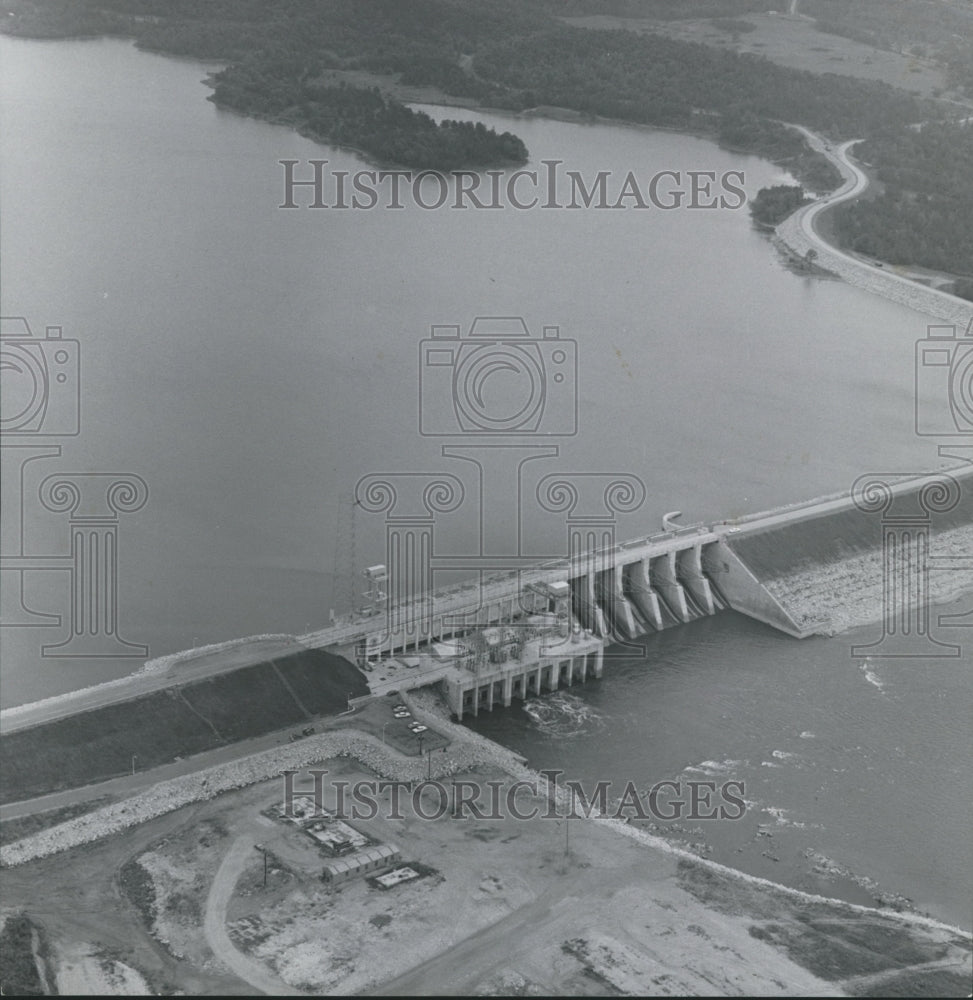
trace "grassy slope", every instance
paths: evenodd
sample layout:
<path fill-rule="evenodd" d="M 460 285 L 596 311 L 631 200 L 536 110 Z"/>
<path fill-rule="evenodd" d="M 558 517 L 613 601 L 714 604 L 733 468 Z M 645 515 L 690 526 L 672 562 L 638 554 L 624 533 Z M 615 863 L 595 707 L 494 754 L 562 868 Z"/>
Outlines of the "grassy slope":
<path fill-rule="evenodd" d="M 359 672 L 346 660 L 318 650 L 308 650 L 280 659 L 73 716 L 2 736 L 0 742 L 4 763 L 0 802 L 12 802 L 123 775 L 130 771 L 134 753 L 142 770 L 239 740 L 305 722 L 309 717 L 300 705 L 315 715 L 334 715 L 346 709 L 348 697 L 367 694 L 367 687 Z M 300 704 L 281 680 L 277 670 L 285 677 Z"/>

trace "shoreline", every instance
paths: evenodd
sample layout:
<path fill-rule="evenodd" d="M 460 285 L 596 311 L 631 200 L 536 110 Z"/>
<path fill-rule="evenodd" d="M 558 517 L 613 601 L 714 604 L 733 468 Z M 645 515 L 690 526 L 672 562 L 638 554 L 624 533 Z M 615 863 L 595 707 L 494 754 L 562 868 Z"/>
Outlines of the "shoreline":
<path fill-rule="evenodd" d="M 507 819 L 492 836 L 475 821 L 422 822 L 407 814 L 402 825 L 366 819 L 365 835 L 402 846 L 403 856 L 431 869 L 432 878 L 409 891 L 377 895 L 359 881 L 331 891 L 319 889 L 317 857 L 299 870 L 300 858 L 270 830 L 265 809 L 279 794 L 279 780 L 209 792 L 186 808 L 137 828 L 129 825 L 99 843 L 7 871 L 7 906 L 17 906 L 45 937 L 47 969 L 59 979 L 79 940 L 96 956 L 121 943 L 125 965 L 155 988 L 161 973 L 168 987 L 198 995 L 214 995 L 223 981 L 197 978 L 213 972 L 212 955 L 252 988 L 301 994 L 432 995 L 509 995 L 511 987 L 532 985 L 529 995 L 589 995 L 592 985 L 586 965 L 628 994 L 643 995 L 659 983 L 681 995 L 740 995 L 742 979 L 755 982 L 754 995 L 860 995 L 859 979 L 939 983 L 935 969 L 947 969 L 951 986 L 970 967 L 969 933 L 948 921 L 869 907 L 797 890 L 707 861 L 609 819 L 581 815 L 561 858 L 559 827 L 540 818 L 551 795 L 542 777 L 531 799 L 541 814 L 525 826 Z M 326 758 L 311 752 L 305 766 L 324 765 L 337 778 L 360 779 L 399 771 L 391 753 L 375 760 L 376 741 L 348 731 L 349 746 Z M 534 772 L 488 739 L 463 731 L 464 743 L 476 760 L 471 779 L 504 784 L 537 778 Z M 78 917 L 46 912 L 80 878 L 88 884 L 75 897 Z M 270 889 L 260 887 L 260 859 L 251 846 L 272 836 Z M 87 918 L 120 898 L 124 908 L 113 919 Z M 374 913 L 392 917 L 391 934 L 374 934 Z M 360 949 L 364 962 L 334 961 L 351 947 Z M 447 732 L 431 706 L 415 709 Z M 161 970 L 153 955 L 160 944 L 168 960 Z M 508 978 L 495 983 L 496 964 L 509 968 Z M 158 893 L 148 898 L 140 888 L 146 881 Z M 581 949 L 566 961 L 564 943 Z M 264 933 L 268 942 L 253 941 L 250 929 Z"/>
<path fill-rule="evenodd" d="M 589 816 L 570 814 L 577 819 L 598 822 L 607 826 L 616 833 L 630 838 L 646 846 L 752 885 L 780 892 L 797 900 L 846 907 L 853 912 L 894 916 L 915 924 L 970 935 L 970 929 L 960 927 L 918 911 L 907 908 L 897 909 L 890 906 L 871 906 L 842 899 L 836 896 L 823 896 L 755 875 L 703 856 L 664 837 L 654 834 L 607 814 L 602 814 L 594 805 Z M 402 693 L 401 697 L 415 716 L 431 727 L 447 730 L 461 738 L 480 742 L 487 752 L 492 751 L 516 761 L 514 768 L 498 759 L 495 763 L 513 778 L 537 782 L 538 786 L 551 792 L 548 780 L 506 747 L 455 722 L 433 706 L 416 704 L 418 693 L 423 701 L 432 699 L 438 702 L 437 696 L 420 692 Z M 569 799 L 563 787 L 553 789 L 559 808 L 568 811 Z"/>
<path fill-rule="evenodd" d="M 819 267 L 851 284 L 941 319 L 973 322 L 973 302 L 940 290 L 937 286 L 886 272 L 840 248 L 815 232 L 812 240 L 801 236 L 792 223 L 809 210 L 815 215 L 822 207 L 830 207 L 865 194 L 869 177 L 863 175 L 866 183 L 852 193 L 830 192 L 792 214 L 775 228 L 774 244 L 786 255 L 803 262 L 807 251 L 812 248 L 833 258 L 830 263 L 818 260 Z M 684 125 L 649 124 L 608 117 L 551 105 L 542 105 L 518 111 L 478 104 L 474 98 L 453 97 L 434 85 L 404 85 L 393 75 L 371 71 L 331 69 L 324 72 L 332 79 L 359 79 L 405 105 L 422 104 L 508 118 L 539 118 L 575 124 L 593 124 L 690 135 L 715 143 L 719 148 L 741 155 L 757 157 L 786 170 L 786 161 L 772 159 L 767 153 L 722 143 L 712 128 Z M 113 40 L 129 43 L 143 53 L 195 63 L 208 71 L 201 82 L 213 90 L 213 74 L 231 64 L 227 60 L 207 59 L 141 46 L 133 35 L 110 33 L 32 35 L 0 30 L 2 37 L 32 42 Z M 406 169 L 394 164 L 383 164 L 362 149 L 315 135 L 303 124 L 282 115 L 242 110 L 217 103 L 212 92 L 207 98 L 218 110 L 289 128 L 309 141 L 354 153 L 368 163 L 386 169 Z M 862 174 L 812 131 L 804 126 L 783 122 L 804 135 L 808 151 L 825 156 L 846 179 L 848 168 Z M 475 171 L 521 165 L 518 161 L 508 161 L 454 169 Z M 959 276 L 937 271 L 931 280 L 953 281 Z M 922 265 L 902 265 L 915 273 L 922 273 Z M 851 140 L 840 147 L 843 152 L 860 140 Z M 915 294 L 910 296 L 898 283 L 911 287 Z M 714 117 L 714 113 L 701 112 L 703 117 Z M 930 299 L 920 293 L 932 293 Z"/>
<path fill-rule="evenodd" d="M 228 652 L 235 648 L 249 649 L 261 648 L 260 639 L 273 639 L 278 637 L 264 636 L 230 640 L 226 643 L 218 643 L 198 649 L 174 653 L 157 661 L 151 661 L 143 666 L 140 673 L 161 673 L 171 669 L 177 678 L 177 671 L 185 668 L 192 668 L 194 664 L 194 655 L 204 657 L 209 653 L 214 653 Z M 114 684 L 122 685 L 128 682 L 128 678 L 120 678 L 114 681 L 105 682 L 109 685 Z M 757 879 L 756 881 L 770 886 L 779 885 L 771 880 Z M 279 636 L 288 642 L 297 641 L 291 636 Z M 662 843 L 667 845 L 667 853 L 671 853 L 672 846 L 662 839 Z M 73 697 L 80 696 L 81 692 L 68 692 Z M 813 895 L 809 898 L 829 899 L 827 896 L 815 897 Z M 631 835 L 636 831 L 626 832 L 627 837 Z M 702 859 L 694 858 L 698 865 Z M 661 838 L 651 837 L 654 842 Z M 169 661 L 163 666 L 161 660 Z M 54 696 L 50 701 L 55 701 L 58 696 Z M 354 724 L 353 719 L 348 719 L 349 723 Z M 870 906 L 863 908 L 871 912 Z M 180 817 L 186 814 L 180 813 Z"/>
<path fill-rule="evenodd" d="M 296 745 L 286 745 L 157 784 L 135 796 L 115 802 L 0 847 L 0 869 L 16 867 L 100 841 L 186 807 L 275 778 L 286 770 L 299 770 L 341 757 L 352 757 L 368 770 L 388 780 L 423 782 L 426 769 L 421 758 L 404 756 L 360 729 L 330 730 Z M 570 809 L 569 798 L 562 787 L 552 788 L 546 778 L 513 751 L 444 717 L 426 698 L 403 693 L 402 700 L 409 705 L 415 717 L 453 737 L 448 759 L 432 768 L 433 781 L 471 772 L 482 765 L 494 766 L 514 780 L 536 783 L 538 791 L 553 797 L 560 808 L 577 820 L 597 823 L 645 847 L 751 886 L 780 894 L 803 904 L 822 904 L 856 914 L 887 917 L 911 925 L 968 937 L 969 930 L 912 910 L 866 905 L 812 893 L 754 875 L 704 857 L 661 837 L 637 828 L 593 808 L 590 815 L 580 815 Z"/>

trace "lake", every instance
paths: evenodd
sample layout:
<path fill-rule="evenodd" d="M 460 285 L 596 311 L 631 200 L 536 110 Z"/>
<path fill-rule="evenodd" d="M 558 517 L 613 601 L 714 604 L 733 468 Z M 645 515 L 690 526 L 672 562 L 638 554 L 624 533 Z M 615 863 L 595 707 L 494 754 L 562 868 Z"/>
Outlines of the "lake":
<path fill-rule="evenodd" d="M 926 317 L 857 289 L 791 272 L 740 208 L 466 208 L 282 209 L 285 158 L 309 178 L 309 159 L 327 159 L 329 173 L 369 169 L 357 154 L 316 145 L 284 128 L 222 112 L 206 101 L 205 65 L 143 53 L 120 40 L 28 41 L 0 37 L 3 314 L 26 317 L 36 337 L 52 324 L 80 342 L 81 433 L 26 441 L 62 448 L 23 465 L 23 525 L 5 515 L 4 552 L 52 556 L 70 551 L 67 515 L 48 512 L 36 501 L 41 482 L 52 473 L 133 473 L 148 484 L 147 504 L 118 518 L 118 614 L 122 636 L 157 655 L 244 635 L 308 631 L 361 600 L 363 567 L 384 561 L 384 524 L 351 503 L 357 480 L 377 472 L 450 472 L 465 485 L 464 506 L 437 525 L 437 550 L 460 555 L 510 551 L 518 515 L 530 554 L 559 554 L 565 522 L 534 509 L 535 480 L 550 473 L 630 473 L 646 485 L 646 502 L 614 525 L 619 538 L 649 533 L 668 510 L 682 510 L 684 522 L 725 518 L 848 488 L 865 471 L 917 472 L 943 467 L 933 444 L 913 433 L 913 343 L 925 335 Z M 968 672 L 949 677 L 947 698 L 933 698 L 927 681 L 888 677 L 884 697 L 847 655 L 847 637 L 799 644 L 730 615 L 656 637 L 654 665 L 624 665 L 553 715 L 590 710 L 643 749 L 617 766 L 666 776 L 706 762 L 787 774 L 760 798 L 832 833 L 793 841 L 793 852 L 817 848 L 858 871 L 872 863 L 883 886 L 963 921 L 955 877 L 969 859 L 957 835 L 969 814 L 928 784 L 941 758 L 964 754 L 958 714 L 969 704 Z M 447 387 L 420 364 L 420 343 L 435 325 L 458 325 L 464 339 L 477 316 L 522 317 L 534 343 L 549 325 L 578 347 L 567 385 L 577 388 L 577 434 L 555 421 L 555 402 L 522 451 L 506 445 L 494 452 L 479 505 L 474 463 L 442 452 L 454 438 L 421 433 L 426 405 L 434 431 L 453 418 Z M 630 172 L 643 183 L 663 172 L 741 173 L 746 195 L 789 178 L 779 167 L 687 134 L 428 108 L 518 133 L 530 149 L 530 169 L 553 159 L 591 184 L 603 170 L 617 186 Z M 64 638 L 64 627 L 3 629 L 3 706 L 22 703 L 128 673 L 142 660 L 42 656 L 40 646 Z M 845 800 L 815 814 L 793 761 L 772 752 L 810 755 L 827 779 L 847 764 L 863 787 L 873 766 L 881 781 L 910 785 L 908 844 L 923 842 L 929 865 L 895 866 L 902 842 L 886 836 L 893 806 Z M 533 717 L 518 710 L 476 724 L 546 763 L 561 753 Z M 866 745 L 849 731 L 883 732 L 889 708 L 915 735 L 899 737 L 903 770 L 891 769 L 884 741 L 868 747 L 868 762 L 835 760 L 833 742 Z M 69 614 L 69 573 L 38 568 L 23 574 L 23 602 L 34 611 Z M 796 673 L 827 675 L 814 704 L 782 712 Z M 607 766 L 581 737 L 571 765 Z M 19 573 L 6 571 L 4 601 L 18 597 Z M 942 729 L 955 735 L 946 752 L 930 740 Z M 785 880 L 799 883 L 802 862 L 791 858 Z M 521 390 L 499 379 L 502 406 Z M 748 846 L 754 866 L 781 868 Z M 738 846 L 736 832 L 723 836 L 723 857 Z M 655 741 L 651 766 L 644 761 L 644 733 Z M 746 699 L 746 725 L 734 730 Z"/>

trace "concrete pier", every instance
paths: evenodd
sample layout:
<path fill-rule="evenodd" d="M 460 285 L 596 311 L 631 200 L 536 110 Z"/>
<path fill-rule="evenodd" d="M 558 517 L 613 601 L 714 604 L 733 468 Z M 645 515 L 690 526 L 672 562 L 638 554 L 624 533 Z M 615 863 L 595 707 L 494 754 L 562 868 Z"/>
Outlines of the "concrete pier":
<path fill-rule="evenodd" d="M 691 548 L 681 550 L 676 557 L 676 567 L 677 577 L 692 596 L 695 603 L 705 615 L 711 615 L 716 612 L 717 606 L 709 579 L 705 575 L 702 564 L 702 545 L 695 545 Z"/>
<path fill-rule="evenodd" d="M 676 552 L 671 550 L 652 561 L 650 569 L 650 578 L 654 586 L 661 594 L 671 612 L 682 622 L 688 622 L 691 618 L 684 591 L 677 578 L 676 561 Z"/>
<path fill-rule="evenodd" d="M 549 636 L 533 640 L 525 648 L 522 660 L 509 660 L 503 663 L 480 662 L 466 663 L 458 662 L 450 667 L 443 678 L 442 686 L 451 711 L 459 721 L 466 715 L 476 716 L 482 711 L 492 711 L 497 704 L 508 708 L 515 698 L 525 700 L 579 681 L 584 682 L 588 677 L 601 678 L 603 666 L 603 643 L 601 639 L 586 633 L 576 634 L 552 643 Z"/>
<path fill-rule="evenodd" d="M 653 628 L 660 631 L 665 627 L 660 606 L 658 594 L 651 585 L 649 559 L 643 559 L 625 566 L 626 591 L 642 615 L 643 619 Z"/>

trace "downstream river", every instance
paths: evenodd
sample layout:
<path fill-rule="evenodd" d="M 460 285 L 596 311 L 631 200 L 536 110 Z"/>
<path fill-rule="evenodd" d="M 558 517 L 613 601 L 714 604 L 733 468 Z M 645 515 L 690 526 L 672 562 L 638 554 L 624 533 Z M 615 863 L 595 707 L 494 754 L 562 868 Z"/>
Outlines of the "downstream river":
<path fill-rule="evenodd" d="M 119 634 L 156 655 L 245 635 L 307 632 L 362 599 L 361 567 L 384 561 L 384 523 L 351 502 L 358 479 L 379 472 L 451 473 L 464 485 L 464 504 L 437 524 L 437 553 L 563 552 L 564 515 L 541 518 L 533 501 L 537 479 L 550 473 L 629 473 L 645 485 L 646 501 L 614 524 L 619 537 L 646 534 L 677 508 L 685 521 L 720 519 L 846 489 L 861 473 L 941 468 L 934 443 L 913 432 L 913 356 L 928 319 L 838 282 L 809 279 L 786 268 L 736 196 L 715 207 L 577 208 L 427 209 L 407 198 L 401 209 L 284 209 L 284 159 L 309 179 L 308 159 L 327 159 L 326 176 L 368 168 L 353 152 L 320 147 L 282 127 L 221 112 L 206 100 L 205 65 L 141 53 L 121 40 L 41 42 L 0 38 L 2 313 L 26 318 L 38 340 L 54 325 L 80 346 L 63 388 L 80 399 L 80 428 L 74 428 L 63 393 L 4 456 L 4 553 L 56 557 L 70 552 L 69 513 L 40 506 L 41 483 L 55 474 L 125 473 L 145 480 L 147 503 L 117 516 Z M 960 664 L 865 665 L 849 658 L 849 636 L 798 643 L 731 615 L 670 631 L 650 642 L 646 660 L 612 660 L 601 683 L 475 723 L 541 765 L 558 764 L 577 777 L 643 781 L 710 773 L 745 780 L 752 805 L 744 821 L 675 834 L 711 846 L 715 857 L 793 884 L 865 899 L 867 886 L 912 897 L 920 908 L 970 926 L 969 783 L 961 768 L 970 700 L 969 669 Z M 465 337 L 476 316 L 522 317 L 534 342 L 552 325 L 567 344 L 567 382 L 546 384 L 544 420 L 521 449 L 500 448 L 484 474 L 482 505 L 472 461 L 448 454 L 449 385 L 419 357 L 432 325 L 459 325 Z M 603 170 L 614 193 L 630 172 L 643 187 L 667 170 L 661 192 L 689 184 L 690 171 L 725 179 L 751 197 L 763 186 L 789 180 L 778 167 L 687 134 L 462 112 L 462 117 L 518 133 L 531 151 L 531 169 L 554 159 L 590 186 Z M 4 622 L 26 609 L 61 615 L 62 625 L 3 629 L 3 706 L 22 703 L 128 673 L 145 658 L 42 656 L 41 647 L 63 641 L 71 605 L 70 576 L 55 559 L 3 573 Z M 514 458 L 531 457 L 519 484 Z M 31 349 L 53 359 L 54 345 Z"/>

